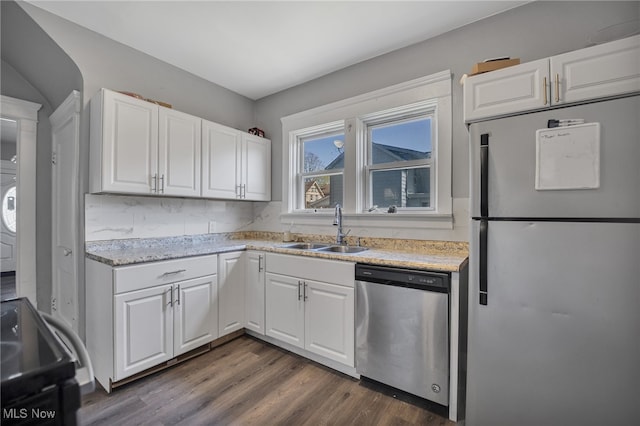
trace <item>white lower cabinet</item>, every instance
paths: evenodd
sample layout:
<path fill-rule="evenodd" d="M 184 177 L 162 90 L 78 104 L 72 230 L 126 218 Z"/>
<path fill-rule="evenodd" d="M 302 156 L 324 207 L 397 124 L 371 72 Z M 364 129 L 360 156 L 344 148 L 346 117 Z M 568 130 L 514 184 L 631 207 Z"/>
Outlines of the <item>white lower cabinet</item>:
<path fill-rule="evenodd" d="M 256 251 L 246 251 L 246 271 L 245 294 L 245 315 L 246 321 L 245 328 L 261 335 L 265 335 L 265 253 Z"/>
<path fill-rule="evenodd" d="M 218 335 L 220 337 L 241 329 L 245 327 L 245 273 L 244 252 L 239 251 L 237 252 L 225 253 L 218 255 L 219 289 L 218 293 L 219 301 L 219 310 Z"/>
<path fill-rule="evenodd" d="M 349 263 L 274 254 L 268 254 L 267 259 L 265 314 L 266 335 L 353 368 L 355 346 L 354 337 L 355 315 L 354 276 L 354 263 Z M 318 281 L 321 276 L 323 281 Z"/>
<path fill-rule="evenodd" d="M 212 341 L 218 337 L 218 292 L 217 255 L 198 257 L 117 267 L 113 267 L 88 259 L 86 263 L 86 325 L 86 343 L 94 368 L 94 374 L 99 383 L 110 393 L 112 384 L 166 362 Z"/>
<path fill-rule="evenodd" d="M 115 295 L 115 337 L 116 380 L 138 373 L 214 340 L 217 336 L 216 297 L 217 280 L 215 274 L 173 284 Z"/>

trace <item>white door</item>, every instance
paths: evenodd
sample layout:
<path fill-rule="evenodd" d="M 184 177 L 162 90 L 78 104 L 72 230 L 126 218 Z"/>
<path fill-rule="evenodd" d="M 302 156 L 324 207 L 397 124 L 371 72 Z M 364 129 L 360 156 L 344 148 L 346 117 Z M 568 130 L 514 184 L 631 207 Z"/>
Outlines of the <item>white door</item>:
<path fill-rule="evenodd" d="M 265 317 L 265 257 L 264 253 L 250 251 L 246 253 L 247 264 L 246 267 L 246 292 L 245 296 L 246 304 L 246 322 L 245 327 L 257 333 L 261 334 L 265 333 L 264 325 Z"/>
<path fill-rule="evenodd" d="M 304 349 L 304 334 L 305 330 L 304 323 L 304 302 L 302 298 L 302 280 L 292 277 L 275 274 L 271 273 L 267 273 L 265 283 L 265 317 L 266 335 Z"/>
<path fill-rule="evenodd" d="M 52 129 L 52 290 L 51 313 L 64 322 L 77 333 L 79 332 L 78 251 L 77 231 L 78 223 L 78 209 L 77 194 L 79 182 L 78 175 L 79 143 L 79 124 L 80 94 L 74 91 L 50 117 Z"/>
<path fill-rule="evenodd" d="M 219 305 L 219 337 L 223 336 L 244 327 L 245 319 L 245 266 L 243 260 L 243 256 L 244 252 L 235 252 L 231 253 L 225 253 L 218 255 L 219 293 L 218 291 Z"/>
<path fill-rule="evenodd" d="M 240 192 L 241 133 L 237 130 L 203 120 L 202 125 L 202 197 L 234 199 L 239 198 Z"/>
<path fill-rule="evenodd" d="M 271 198 L 271 144 L 270 140 L 253 135 L 243 133 L 242 138 L 243 151 L 242 166 L 242 199 L 258 201 L 269 201 Z"/>
<path fill-rule="evenodd" d="M 158 187 L 158 127 L 158 105 L 108 90 L 103 90 L 103 111 L 102 124 L 103 128 L 102 191 L 148 194 Z"/>
<path fill-rule="evenodd" d="M 114 323 L 115 331 L 115 381 L 120 380 L 170 359 L 173 357 L 173 313 L 172 302 L 173 285 L 165 285 L 147 289 L 119 294 L 114 297 L 115 313 Z"/>
<path fill-rule="evenodd" d="M 159 107 L 159 132 L 158 139 L 159 171 L 158 192 L 162 194 L 184 196 L 200 196 L 201 174 L 201 119 L 197 117 L 167 108 Z"/>
<path fill-rule="evenodd" d="M 354 323 L 355 319 L 354 288 L 306 280 L 304 284 L 305 312 L 305 349 L 328 358 L 353 367 L 355 346 L 354 339 Z"/>
<path fill-rule="evenodd" d="M 12 171 L 7 169 L 11 167 L 5 167 L 4 161 L 1 176 L 2 215 L 1 222 L 1 237 L 0 246 L 1 272 L 7 272 L 16 271 L 16 260 L 17 256 L 16 245 L 16 212 L 17 208 L 16 189 L 16 181 L 15 166 Z"/>
<path fill-rule="evenodd" d="M 218 336 L 217 317 L 217 275 L 210 275 L 200 278 L 184 281 L 174 284 L 174 356 L 182 354 L 212 341 Z"/>

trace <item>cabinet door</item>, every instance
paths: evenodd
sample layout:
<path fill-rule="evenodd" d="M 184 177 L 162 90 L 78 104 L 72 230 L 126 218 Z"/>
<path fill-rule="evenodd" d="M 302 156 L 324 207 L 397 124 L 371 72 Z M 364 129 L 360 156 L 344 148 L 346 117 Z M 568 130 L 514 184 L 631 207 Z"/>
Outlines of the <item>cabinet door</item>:
<path fill-rule="evenodd" d="M 304 348 L 304 303 L 302 299 L 302 281 L 295 278 L 271 273 L 267 273 L 265 283 L 265 319 L 266 335 L 298 347 Z"/>
<path fill-rule="evenodd" d="M 312 281 L 305 281 L 304 285 L 305 311 L 305 349 L 328 358 L 352 367 L 354 366 L 354 353 L 355 349 L 354 336 L 354 314 L 355 310 L 354 301 L 354 288 Z"/>
<path fill-rule="evenodd" d="M 218 336 L 217 317 L 217 275 L 211 275 L 195 279 L 184 281 L 174 284 L 174 356 L 182 354 L 212 341 Z"/>
<path fill-rule="evenodd" d="M 245 269 L 243 252 L 234 252 L 232 253 L 223 253 L 218 256 L 219 262 L 218 266 L 219 280 L 219 321 L 218 328 L 220 337 L 243 328 L 245 321 Z"/>
<path fill-rule="evenodd" d="M 246 292 L 245 296 L 246 304 L 246 328 L 260 334 L 265 334 L 264 324 L 265 318 L 265 253 L 249 251 L 246 255 L 247 262 L 246 267 Z"/>
<path fill-rule="evenodd" d="M 159 107 L 159 150 L 158 193 L 168 195 L 191 196 L 200 196 L 201 174 L 201 119 L 197 117 L 167 108 Z"/>
<path fill-rule="evenodd" d="M 173 311 L 171 305 L 172 285 L 165 285 L 121 294 L 114 297 L 115 309 L 114 325 L 115 329 L 115 380 L 120 380 L 168 360 L 173 357 Z"/>
<path fill-rule="evenodd" d="M 550 105 L 549 83 L 549 60 L 546 58 L 541 60 L 526 63 L 469 77 L 464 84 L 464 118 L 466 122 L 492 117 L 506 115 L 518 112 L 543 108 Z"/>
<path fill-rule="evenodd" d="M 202 197 L 234 199 L 239 198 L 240 194 L 241 135 L 240 131 L 203 120 L 202 125 Z"/>
<path fill-rule="evenodd" d="M 269 201 L 271 198 L 271 141 L 267 139 L 257 136 L 243 133 L 242 138 L 243 155 L 242 160 L 242 193 L 241 195 L 243 199 L 259 201 Z"/>
<path fill-rule="evenodd" d="M 640 35 L 555 56 L 550 59 L 553 99 L 553 103 L 563 103 L 580 101 L 613 96 L 640 91 Z"/>
<path fill-rule="evenodd" d="M 154 104 L 108 90 L 103 90 L 102 143 L 102 191 L 129 193 L 149 194 L 152 190 L 152 176 L 157 175 L 158 153 L 158 106 Z M 99 143 L 91 145 L 99 146 Z"/>

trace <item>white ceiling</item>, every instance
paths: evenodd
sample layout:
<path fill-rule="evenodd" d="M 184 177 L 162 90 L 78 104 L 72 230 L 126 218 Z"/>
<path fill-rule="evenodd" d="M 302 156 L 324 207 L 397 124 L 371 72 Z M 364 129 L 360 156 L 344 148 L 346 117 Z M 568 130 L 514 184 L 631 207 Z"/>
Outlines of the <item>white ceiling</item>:
<path fill-rule="evenodd" d="M 252 99 L 257 99 L 371 58 L 433 37 L 453 29 L 521 5 L 529 1 L 238 1 L 60 1 L 27 0 L 32 4 L 231 90 Z"/>

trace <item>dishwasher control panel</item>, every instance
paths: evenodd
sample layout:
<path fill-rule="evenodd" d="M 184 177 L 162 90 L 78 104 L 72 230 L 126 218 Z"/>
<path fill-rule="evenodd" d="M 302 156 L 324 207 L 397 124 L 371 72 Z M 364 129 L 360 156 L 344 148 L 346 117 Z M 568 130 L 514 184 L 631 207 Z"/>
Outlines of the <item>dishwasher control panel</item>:
<path fill-rule="evenodd" d="M 423 271 L 361 264 L 356 264 L 355 277 L 356 281 L 365 281 L 396 286 L 416 288 L 442 292 L 449 292 L 449 273 Z"/>

